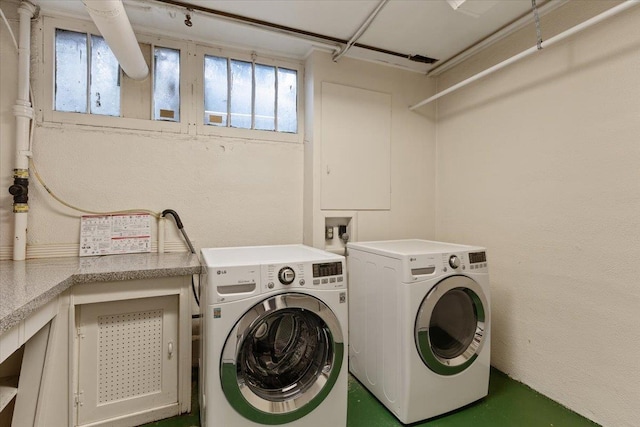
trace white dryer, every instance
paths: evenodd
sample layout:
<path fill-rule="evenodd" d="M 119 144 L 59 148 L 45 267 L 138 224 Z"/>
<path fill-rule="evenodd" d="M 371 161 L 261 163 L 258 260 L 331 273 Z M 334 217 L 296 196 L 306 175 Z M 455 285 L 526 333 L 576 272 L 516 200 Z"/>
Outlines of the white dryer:
<path fill-rule="evenodd" d="M 268 425 L 300 427 L 346 426 L 348 375 L 346 350 L 347 346 L 348 311 L 345 257 L 301 245 L 268 246 L 201 249 L 206 271 L 200 303 L 202 319 L 200 365 L 200 412 L 202 427 L 252 427 Z"/>
<path fill-rule="evenodd" d="M 490 292 L 486 252 L 484 248 L 421 240 L 398 240 L 347 244 L 350 302 L 349 325 L 349 365 L 351 373 L 369 390 L 403 423 L 411 423 L 430 418 L 462 407 L 487 395 L 490 370 Z"/>

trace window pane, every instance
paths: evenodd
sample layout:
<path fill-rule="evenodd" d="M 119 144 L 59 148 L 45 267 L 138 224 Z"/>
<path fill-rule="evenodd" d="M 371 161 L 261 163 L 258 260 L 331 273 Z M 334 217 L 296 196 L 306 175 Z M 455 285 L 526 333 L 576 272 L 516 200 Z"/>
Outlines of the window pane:
<path fill-rule="evenodd" d="M 255 129 L 264 130 L 275 130 L 275 78 L 276 76 L 275 67 L 256 64 L 255 69 Z"/>
<path fill-rule="evenodd" d="M 155 47 L 154 76 L 154 120 L 180 121 L 180 93 L 179 89 L 180 77 L 180 51 L 174 49 Z"/>
<path fill-rule="evenodd" d="M 87 113 L 87 36 L 86 34 L 56 29 L 56 76 L 55 99 L 55 110 L 59 111 Z"/>
<path fill-rule="evenodd" d="M 242 128 L 251 128 L 252 100 L 252 64 L 249 62 L 231 60 L 231 104 L 230 108 L 231 118 L 231 126 Z"/>
<path fill-rule="evenodd" d="M 204 124 L 208 124 L 222 126 L 227 126 L 227 108 L 228 90 L 227 67 L 227 59 L 225 58 L 210 56 L 205 56 L 204 61 L 204 101 L 205 105 Z"/>
<path fill-rule="evenodd" d="M 119 65 L 117 60 L 109 47 L 103 38 L 99 36 L 91 35 L 92 46 L 91 53 L 91 60 L 90 113 L 97 114 L 116 116 L 120 115 Z"/>
<path fill-rule="evenodd" d="M 278 123 L 277 131 L 297 133 L 297 72 L 293 70 L 278 68 L 278 107 L 277 111 Z"/>

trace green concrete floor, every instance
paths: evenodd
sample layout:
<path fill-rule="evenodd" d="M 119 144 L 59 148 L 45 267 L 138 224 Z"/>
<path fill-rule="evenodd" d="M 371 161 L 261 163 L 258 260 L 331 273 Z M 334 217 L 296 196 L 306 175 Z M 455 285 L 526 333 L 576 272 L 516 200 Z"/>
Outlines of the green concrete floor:
<path fill-rule="evenodd" d="M 426 421 L 411 424 L 412 427 L 580 427 L 591 427 L 599 425 L 567 409 L 520 383 L 509 378 L 493 368 L 491 372 L 489 395 L 485 398 L 460 410 Z M 356 380 L 350 376 L 348 398 L 348 427 L 395 427 L 403 425 Z M 194 380 L 192 404 L 192 413 L 145 425 L 145 427 L 199 427 L 197 389 L 197 385 Z M 194 379 L 198 376 L 194 373 Z"/>

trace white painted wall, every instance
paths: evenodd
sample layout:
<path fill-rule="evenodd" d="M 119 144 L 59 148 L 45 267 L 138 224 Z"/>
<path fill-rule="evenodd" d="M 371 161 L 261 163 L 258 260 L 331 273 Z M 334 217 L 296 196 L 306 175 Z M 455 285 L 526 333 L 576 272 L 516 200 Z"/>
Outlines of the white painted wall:
<path fill-rule="evenodd" d="M 603 426 L 637 426 L 640 419 L 640 331 L 638 327 L 640 298 L 640 71 L 640 6 L 630 10 L 438 101 L 437 239 L 481 245 L 488 247 L 492 292 L 492 365 Z M 438 83 L 441 89 L 535 44 L 535 30 L 529 28 L 441 76 Z M 571 25 L 617 2 L 573 2 L 543 22 L 543 38 L 549 38 L 555 30 Z"/>
<path fill-rule="evenodd" d="M 157 212 L 170 208 L 178 212 L 189 236 L 200 247 L 302 243 L 303 151 L 302 136 L 298 143 L 272 142 L 259 139 L 238 139 L 209 136 L 184 135 L 83 126 L 37 123 L 33 151 L 38 169 L 49 187 L 59 196 L 75 206 L 97 211 L 137 208 L 149 209 Z M 11 110 L 16 98 L 15 89 L 17 82 L 17 56 L 3 23 L 0 44 L 2 48 L 0 105 L 1 109 L 0 180 L 0 258 L 11 259 L 13 230 L 12 199 L 7 190 L 12 180 L 15 120 Z M 30 183 L 30 211 L 28 233 L 28 257 L 59 255 L 69 256 L 77 252 L 80 222 L 76 212 L 62 206 L 48 196 L 42 186 L 32 179 Z M 172 219 L 167 219 L 167 240 L 170 246 L 180 248 L 182 237 L 177 231 Z M 1 7 L 9 17 L 16 17 L 17 2 L 2 0 Z M 33 82 L 37 92 L 44 82 L 36 77 Z M 12 22 L 15 31 L 18 22 Z"/>
<path fill-rule="evenodd" d="M 199 247 L 271 244 L 305 242 L 321 247 L 325 239 L 303 240 L 303 193 L 313 214 L 305 226 L 321 236 L 318 169 L 321 150 L 320 86 L 324 81 L 387 93 L 392 96 L 391 153 L 391 210 L 358 212 L 359 240 L 408 237 L 433 237 L 435 217 L 433 201 L 435 185 L 435 130 L 434 111 L 426 108 L 421 115 L 407 110 L 407 106 L 433 93 L 435 82 L 424 75 L 346 58 L 335 64 L 328 53 L 314 52 L 308 59 L 305 75 L 314 77 L 300 94 L 310 112 L 300 116 L 300 127 L 313 126 L 306 144 L 315 148 L 307 153 L 311 160 L 305 168 L 303 137 L 299 143 L 270 142 L 264 140 L 167 133 L 37 122 L 33 151 L 38 169 L 49 187 L 59 196 L 73 205 L 96 211 L 137 208 L 159 211 L 170 207 L 180 214 L 187 232 Z M 76 253 L 79 239 L 79 213 L 58 205 L 33 178 L 30 184 L 30 213 L 28 237 L 28 257 L 59 255 L 68 256 Z M 0 102 L 2 110 L 2 168 L 0 172 L 1 227 L 0 258 L 10 258 L 13 229 L 11 198 L 5 190 L 12 180 L 13 137 L 14 119 L 10 109 L 15 101 L 16 57 L 3 27 L 2 95 Z M 168 219 L 168 247 L 180 247 L 182 238 Z M 36 94 L 44 93 L 43 69 L 34 66 Z M 2 0 L 3 10 L 14 16 L 18 1 Z M 41 42 L 35 33 L 34 39 L 36 64 L 46 57 L 39 49 Z M 305 170 L 310 184 L 305 188 L 303 174 Z"/>
<path fill-rule="evenodd" d="M 418 114 L 408 110 L 408 106 L 434 93 L 435 81 L 423 75 L 343 57 L 336 63 L 332 61 L 330 53 L 314 52 L 307 60 L 305 66 L 305 85 L 307 93 L 307 112 L 305 142 L 305 243 L 324 249 L 324 215 L 329 213 L 321 211 L 320 196 L 321 192 L 322 114 L 322 82 L 326 82 L 384 93 L 391 95 L 391 137 L 390 160 L 391 200 L 389 210 L 368 210 L 350 209 L 345 215 L 357 214 L 357 237 L 358 241 L 406 238 L 434 238 L 435 211 L 433 202 L 435 187 L 435 110 L 427 108 Z M 361 162 L 366 165 L 367 155 L 363 151 Z M 339 211 L 331 215 L 342 215 Z"/>
<path fill-rule="evenodd" d="M 123 131 L 101 131 L 72 128 L 38 128 L 33 151 L 41 174 L 47 177 L 47 184 L 66 200 L 74 200 L 78 204 L 100 210 L 146 207 L 156 211 L 171 208 L 178 212 L 191 239 L 200 247 L 293 243 L 301 242 L 302 158 L 302 144 L 200 137 L 180 137 L 149 133 L 133 134 Z M 78 242 L 78 220 L 66 216 L 44 193 L 39 185 L 35 185 L 29 240 L 34 245 L 63 242 Z M 166 230 L 175 231 L 170 219 Z"/>

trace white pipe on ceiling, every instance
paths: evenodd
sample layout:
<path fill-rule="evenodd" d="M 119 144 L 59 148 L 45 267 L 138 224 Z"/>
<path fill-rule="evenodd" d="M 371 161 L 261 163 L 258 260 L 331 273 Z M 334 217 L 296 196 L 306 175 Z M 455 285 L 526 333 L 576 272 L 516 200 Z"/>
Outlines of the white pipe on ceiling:
<path fill-rule="evenodd" d="M 13 112 L 16 118 L 16 130 L 14 183 L 10 188 L 10 192 L 14 197 L 13 209 L 14 217 L 13 259 L 17 261 L 26 260 L 26 240 L 28 220 L 28 187 L 30 146 L 30 123 L 33 118 L 33 109 L 29 98 L 30 76 L 30 69 L 31 19 L 36 11 L 36 7 L 29 2 L 23 1 L 18 8 L 19 17 L 18 60 L 18 94 L 16 102 L 13 108 Z"/>
<path fill-rule="evenodd" d="M 427 72 L 427 76 L 436 76 L 460 63 L 491 45 L 505 38 L 534 21 L 534 16 L 529 12 L 526 14 L 477 43 L 450 58 L 443 61 L 439 62 Z M 570 0 L 548 0 L 537 8 L 539 16 L 541 17 L 553 11 L 567 3 Z"/>
<path fill-rule="evenodd" d="M 378 14 L 388 1 L 389 0 L 381 0 L 377 7 L 375 9 L 367 18 L 364 22 L 358 29 L 347 43 L 340 51 L 333 56 L 333 61 L 336 62 L 345 54 L 362 35 L 366 31 L 373 21 Z"/>
<path fill-rule="evenodd" d="M 123 5 L 122 0 L 82 0 L 90 16 L 118 61 L 124 72 L 131 78 L 137 80 L 143 80 L 149 75 L 149 69 L 141 51 L 129 20 Z"/>
<path fill-rule="evenodd" d="M 461 88 L 475 81 L 495 72 L 532 54 L 540 50 L 537 44 L 536 45 L 512 57 L 489 68 L 450 87 L 416 104 L 409 107 L 410 110 L 414 110 Z M 640 0 L 627 0 L 622 3 L 559 34 L 543 42 L 542 47 L 550 46 L 600 22 L 639 4 Z"/>

